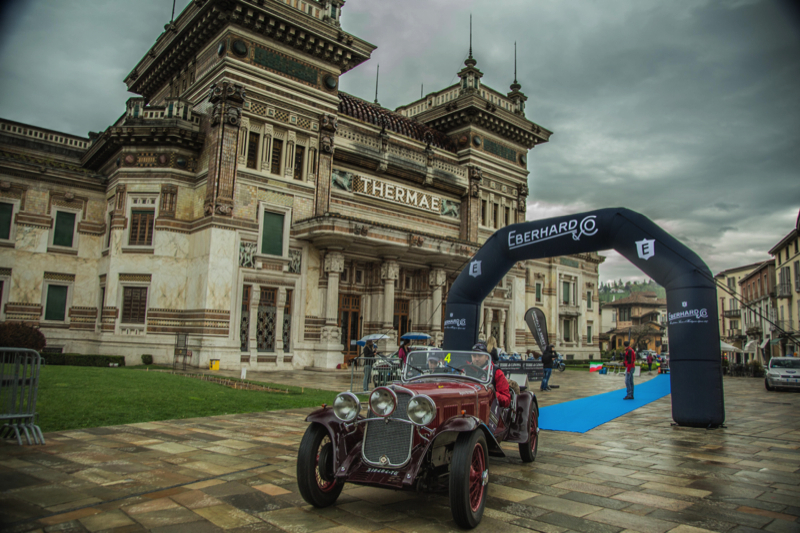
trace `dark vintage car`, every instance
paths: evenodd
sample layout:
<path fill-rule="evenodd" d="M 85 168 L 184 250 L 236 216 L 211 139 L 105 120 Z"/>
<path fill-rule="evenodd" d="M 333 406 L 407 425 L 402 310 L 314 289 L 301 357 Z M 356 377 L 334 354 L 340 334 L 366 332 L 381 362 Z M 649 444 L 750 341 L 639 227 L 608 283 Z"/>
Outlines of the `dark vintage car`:
<path fill-rule="evenodd" d="M 400 382 L 377 388 L 371 392 L 363 414 L 360 400 L 352 392 L 343 392 L 337 396 L 332 407 L 324 406 L 307 417 L 310 424 L 300 444 L 297 465 L 297 477 L 300 493 L 307 502 L 317 507 L 334 505 L 345 483 L 414 491 L 449 491 L 450 504 L 455 523 L 464 528 L 476 527 L 483 516 L 489 479 L 489 456 L 505 456 L 499 444 L 504 441 L 518 443 L 522 462 L 534 462 L 538 446 L 538 404 L 535 395 L 528 391 L 512 394 L 511 406 L 505 409 L 498 406 L 492 387 L 494 368 L 490 363 L 484 369 L 478 365 L 485 353 L 436 350 L 410 353 Z"/>

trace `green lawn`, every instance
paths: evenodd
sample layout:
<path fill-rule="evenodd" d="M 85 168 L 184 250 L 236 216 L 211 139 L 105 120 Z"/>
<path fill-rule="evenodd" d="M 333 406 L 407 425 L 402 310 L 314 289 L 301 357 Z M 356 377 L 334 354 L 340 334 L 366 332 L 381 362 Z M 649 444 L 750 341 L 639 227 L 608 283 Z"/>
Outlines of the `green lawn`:
<path fill-rule="evenodd" d="M 324 403 L 332 405 L 336 392 L 307 389 L 302 393 L 300 387 L 288 387 L 290 394 L 256 391 L 236 390 L 225 386 L 183 376 L 134 368 L 109 368 L 58 366 L 46 366 L 41 369 L 37 406 L 37 422 L 43 432 L 57 431 L 143 422 L 293 408 L 318 406 Z M 272 385 L 283 390 L 288 388 L 284 385 Z"/>

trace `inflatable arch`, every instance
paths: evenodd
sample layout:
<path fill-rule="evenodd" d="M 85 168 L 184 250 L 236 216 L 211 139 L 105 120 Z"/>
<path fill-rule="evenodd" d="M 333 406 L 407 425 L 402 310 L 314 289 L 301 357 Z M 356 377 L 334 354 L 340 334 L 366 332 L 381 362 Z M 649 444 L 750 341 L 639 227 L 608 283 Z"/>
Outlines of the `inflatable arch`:
<path fill-rule="evenodd" d="M 476 342 L 479 328 L 481 303 L 517 261 L 605 250 L 613 248 L 666 289 L 669 327 L 670 371 L 673 420 L 680 425 L 696 427 L 716 427 L 723 424 L 725 417 L 715 283 L 710 270 L 696 254 L 643 215 L 624 208 L 609 208 L 573 215 L 533 221 L 511 225 L 497 231 L 486 242 L 456 279 L 449 293 L 446 305 L 444 328 L 444 348 L 453 350 L 468 349 Z"/>

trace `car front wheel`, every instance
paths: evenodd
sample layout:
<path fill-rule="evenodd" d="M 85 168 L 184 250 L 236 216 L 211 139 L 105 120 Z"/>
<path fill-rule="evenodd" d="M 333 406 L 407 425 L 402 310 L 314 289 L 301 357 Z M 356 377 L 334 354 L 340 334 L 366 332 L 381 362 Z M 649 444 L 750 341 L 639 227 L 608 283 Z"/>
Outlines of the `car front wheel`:
<path fill-rule="evenodd" d="M 527 442 L 523 443 L 519 443 L 519 450 L 522 461 L 528 463 L 535 461 L 538 449 L 538 434 L 539 430 L 538 421 L 538 408 L 535 404 L 531 404 L 531 411 L 528 423 L 529 433 L 529 438 Z"/>
<path fill-rule="evenodd" d="M 765 387 L 767 391 L 771 391 L 775 390 L 775 388 L 770 386 L 768 381 L 769 380 L 765 379 Z"/>
<path fill-rule="evenodd" d="M 469 433 L 461 433 L 455 443 L 450 470 L 450 499 L 452 515 L 457 525 L 463 528 L 470 529 L 476 527 L 481 521 L 485 508 L 488 478 L 488 450 L 485 437 L 480 429 Z"/>
<path fill-rule="evenodd" d="M 300 444 L 297 461 L 297 479 L 299 491 L 304 500 L 313 506 L 321 508 L 329 506 L 336 502 L 343 488 L 344 482 L 334 478 L 333 445 L 325 428 L 320 424 L 312 423 L 306 431 Z"/>

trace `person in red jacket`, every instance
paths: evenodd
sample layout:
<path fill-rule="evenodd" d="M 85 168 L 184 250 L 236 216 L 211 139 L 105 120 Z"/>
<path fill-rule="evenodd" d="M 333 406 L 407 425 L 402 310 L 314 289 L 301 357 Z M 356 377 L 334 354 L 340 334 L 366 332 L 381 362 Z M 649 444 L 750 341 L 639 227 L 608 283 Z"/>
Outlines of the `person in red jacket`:
<path fill-rule="evenodd" d="M 498 403 L 501 407 L 509 407 L 511 398 L 510 390 L 508 382 L 503 372 L 499 369 L 494 367 L 490 361 L 490 355 L 487 350 L 486 343 L 479 342 L 473 346 L 472 361 L 472 368 L 481 370 L 480 374 L 484 376 L 486 372 L 493 372 L 492 379 L 492 388 L 496 396 Z"/>
<path fill-rule="evenodd" d="M 635 351 L 631 348 L 629 341 L 624 342 L 625 349 L 623 353 L 623 360 L 626 370 L 625 381 L 627 393 L 626 397 L 622 398 L 625 400 L 633 400 L 634 387 L 633 378 L 634 368 L 635 370 L 636 355 Z"/>

